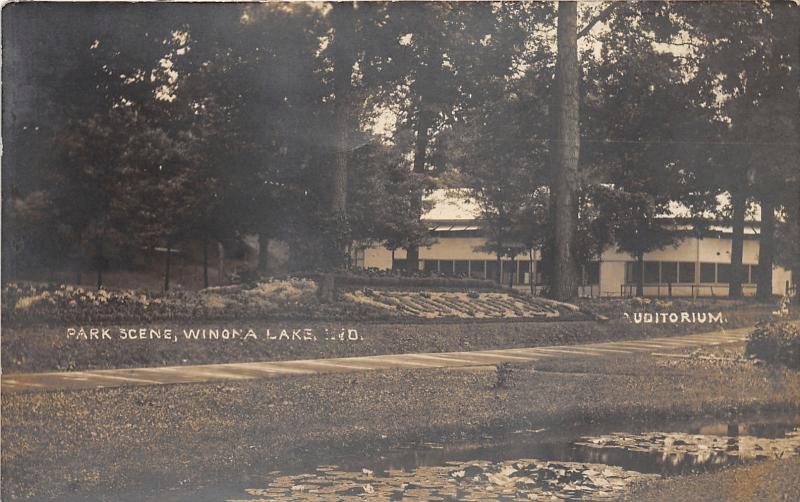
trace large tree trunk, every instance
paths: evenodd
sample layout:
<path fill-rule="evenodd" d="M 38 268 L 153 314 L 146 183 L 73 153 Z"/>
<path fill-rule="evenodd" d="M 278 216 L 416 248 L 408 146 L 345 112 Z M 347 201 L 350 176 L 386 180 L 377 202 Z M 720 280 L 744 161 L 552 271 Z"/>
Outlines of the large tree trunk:
<path fill-rule="evenodd" d="M 265 232 L 260 232 L 258 236 L 259 246 L 258 260 L 257 267 L 258 274 L 261 276 L 267 276 L 268 260 L 268 244 L 269 238 Z"/>
<path fill-rule="evenodd" d="M 331 268 L 339 268 L 345 265 L 346 248 L 349 232 L 347 221 L 347 198 L 349 163 L 352 148 L 351 139 L 352 130 L 355 126 L 351 111 L 352 75 L 356 55 L 354 47 L 355 31 L 353 9 L 353 3 L 343 2 L 334 5 L 331 12 L 334 34 L 332 49 L 334 93 L 334 103 L 336 112 L 336 140 L 331 181 L 330 214 L 333 228 L 329 229 L 328 257 Z"/>
<path fill-rule="evenodd" d="M 426 176 L 427 149 L 429 141 L 429 124 L 428 115 L 424 108 L 424 103 L 420 97 L 415 126 L 416 132 L 415 149 L 413 167 L 413 173 L 417 176 Z M 416 243 L 412 243 L 407 249 L 406 269 L 410 271 L 417 271 L 419 268 L 419 248 Z M 412 211 L 421 218 L 422 214 L 422 192 L 413 195 L 412 204 Z"/>
<path fill-rule="evenodd" d="M 171 261 L 171 243 L 168 241 L 166 244 L 165 270 L 164 279 L 164 292 L 169 291 L 170 285 Z"/>
<path fill-rule="evenodd" d="M 731 193 L 731 201 L 733 208 L 733 220 L 731 254 L 731 264 L 729 288 L 729 298 L 741 298 L 743 295 L 742 285 L 744 277 L 744 269 L 742 265 L 743 255 L 744 224 L 746 208 L 746 194 L 742 191 L 737 190 Z"/>
<path fill-rule="evenodd" d="M 636 296 L 640 298 L 644 296 L 644 252 L 636 252 L 636 266 L 638 273 L 636 283 Z"/>
<path fill-rule="evenodd" d="M 531 295 L 535 295 L 535 285 L 534 262 L 533 249 L 529 249 L 529 282 Z"/>
<path fill-rule="evenodd" d="M 563 301 L 574 299 L 577 295 L 578 277 L 574 253 L 574 244 L 577 228 L 577 175 L 579 156 L 579 73 L 577 46 L 577 2 L 562 2 L 558 3 L 558 26 L 557 30 L 558 50 L 556 93 L 556 126 L 554 175 L 551 184 L 554 241 L 553 246 L 553 262 L 550 293 L 553 298 Z"/>
<path fill-rule="evenodd" d="M 772 288 L 773 266 L 775 251 L 775 215 L 773 203 L 766 197 L 761 197 L 761 219 L 759 243 L 759 250 L 757 288 L 756 294 L 759 299 L 768 300 L 772 298 Z"/>
<path fill-rule="evenodd" d="M 347 144 L 349 135 L 346 131 L 346 120 L 339 119 L 337 127 L 337 150 L 335 156 L 331 188 L 331 212 L 333 229 L 331 229 L 331 240 L 329 244 L 332 248 L 329 255 L 333 267 L 338 268 L 344 265 L 346 250 L 345 250 L 347 231 L 347 187 L 349 164 L 349 155 Z"/>

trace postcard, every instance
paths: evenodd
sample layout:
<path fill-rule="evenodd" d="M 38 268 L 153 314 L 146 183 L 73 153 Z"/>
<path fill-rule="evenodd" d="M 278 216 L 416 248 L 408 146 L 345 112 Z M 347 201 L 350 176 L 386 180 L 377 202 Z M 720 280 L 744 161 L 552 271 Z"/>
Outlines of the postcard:
<path fill-rule="evenodd" d="M 800 4 L 796 2 L 34 2 L 6 2 L 2 9 L 2 255 L 1 499 L 7 501 L 72 501 L 473 500 L 800 501 L 800 324 L 797 284 L 800 273 Z"/>

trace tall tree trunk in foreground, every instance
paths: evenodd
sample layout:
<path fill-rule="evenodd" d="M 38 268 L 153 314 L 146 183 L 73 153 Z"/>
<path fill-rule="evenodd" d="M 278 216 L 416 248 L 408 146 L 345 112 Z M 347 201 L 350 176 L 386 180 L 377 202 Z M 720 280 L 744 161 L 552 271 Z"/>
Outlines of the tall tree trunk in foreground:
<path fill-rule="evenodd" d="M 577 295 L 578 278 L 575 257 L 573 252 L 577 226 L 577 175 L 579 155 L 579 73 L 577 43 L 577 2 L 562 2 L 558 3 L 558 24 L 557 33 L 558 45 L 556 91 L 556 126 L 554 175 L 551 184 L 554 241 L 553 246 L 553 262 L 550 293 L 553 298 L 563 301 L 574 299 Z"/>
<path fill-rule="evenodd" d="M 355 63 L 355 20 L 353 3 L 343 2 L 334 5 L 331 12 L 334 34 L 332 45 L 334 99 L 336 118 L 336 139 L 331 180 L 330 215 L 333 228 L 329 229 L 328 260 L 332 268 L 344 267 L 347 241 L 349 233 L 347 225 L 347 196 L 349 164 L 352 146 L 351 141 L 351 129 L 355 126 L 351 111 L 352 77 L 353 67 Z"/>
<path fill-rule="evenodd" d="M 529 282 L 531 295 L 535 295 L 535 285 L 534 262 L 533 251 L 532 247 L 529 251 Z"/>
<path fill-rule="evenodd" d="M 731 263 L 729 289 L 729 298 L 740 298 L 744 295 L 742 285 L 744 281 L 745 275 L 744 269 L 742 265 L 743 255 L 744 226 L 746 207 L 746 195 L 743 191 L 737 190 L 731 193 L 731 203 L 733 207 L 732 237 L 731 254 Z"/>
<path fill-rule="evenodd" d="M 427 148 L 429 141 L 429 129 L 428 116 L 424 109 L 424 103 L 420 97 L 415 126 L 416 130 L 415 151 L 413 165 L 413 173 L 418 176 L 425 176 L 426 172 Z M 416 243 L 412 243 L 407 249 L 406 270 L 416 272 L 419 268 L 419 248 Z M 411 203 L 413 212 L 421 218 L 422 214 L 422 192 L 418 194 L 414 194 Z"/>
<path fill-rule="evenodd" d="M 775 215 L 773 202 L 768 200 L 768 196 L 761 196 L 761 220 L 759 242 L 758 274 L 756 295 L 759 299 L 768 300 L 772 298 L 772 289 L 773 267 L 775 251 Z"/>
<path fill-rule="evenodd" d="M 638 271 L 636 283 L 636 297 L 644 297 L 644 252 L 636 252 L 636 267 Z"/>

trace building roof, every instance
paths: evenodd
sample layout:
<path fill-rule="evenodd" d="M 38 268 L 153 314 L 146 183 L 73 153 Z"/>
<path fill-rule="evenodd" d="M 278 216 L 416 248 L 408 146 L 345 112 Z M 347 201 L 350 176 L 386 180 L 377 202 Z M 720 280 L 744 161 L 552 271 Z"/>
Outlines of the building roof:
<path fill-rule="evenodd" d="M 468 189 L 438 189 L 433 191 L 425 197 L 426 202 L 432 203 L 432 208 L 422 216 L 422 220 L 430 224 L 431 230 L 442 231 L 456 231 L 468 229 L 473 231 L 475 222 L 479 219 L 481 212 L 479 204 L 471 197 Z M 661 217 L 686 220 L 694 217 L 690 208 L 681 202 L 674 201 L 669 204 L 668 213 Z M 746 215 L 746 219 L 751 225 L 745 229 L 745 233 L 750 234 L 756 233 L 752 225 L 760 222 L 760 208 L 758 204 L 750 203 Z M 730 210 L 730 194 L 726 192 L 717 196 L 717 212 L 721 213 Z M 709 226 L 710 230 L 723 233 L 728 233 L 732 231 L 730 227 L 723 224 Z M 702 214 L 701 218 L 716 222 L 720 219 L 708 210 Z"/>
<path fill-rule="evenodd" d="M 688 219 L 694 217 L 690 208 L 681 202 L 673 201 L 669 203 L 668 213 L 664 217 L 669 218 Z M 716 195 L 717 208 L 716 209 L 717 213 L 731 212 L 731 199 L 729 191 Z M 745 220 L 751 222 L 760 222 L 760 205 L 753 203 L 749 203 L 746 213 Z M 718 219 L 717 215 L 707 211 L 699 215 L 704 219 L 712 221 Z"/>
<path fill-rule="evenodd" d="M 431 209 L 421 216 L 423 221 L 440 222 L 472 222 L 478 219 L 481 213 L 480 208 L 476 201 L 469 196 L 468 190 L 464 189 L 438 189 L 433 191 L 425 197 L 425 201 L 432 203 Z"/>

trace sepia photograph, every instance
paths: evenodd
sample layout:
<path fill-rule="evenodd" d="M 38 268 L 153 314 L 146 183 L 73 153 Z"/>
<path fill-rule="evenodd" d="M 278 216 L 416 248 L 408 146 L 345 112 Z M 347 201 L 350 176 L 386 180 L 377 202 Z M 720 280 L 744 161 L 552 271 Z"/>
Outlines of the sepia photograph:
<path fill-rule="evenodd" d="M 450 1 L 79 2 L 7 0 L 1 7 L 2 183 L 0 233 L 0 500 L 66 502 L 467 501 L 800 502 L 800 26 L 800 1 Z"/>

